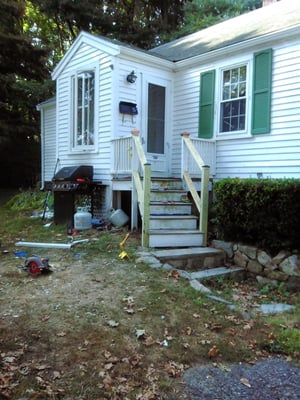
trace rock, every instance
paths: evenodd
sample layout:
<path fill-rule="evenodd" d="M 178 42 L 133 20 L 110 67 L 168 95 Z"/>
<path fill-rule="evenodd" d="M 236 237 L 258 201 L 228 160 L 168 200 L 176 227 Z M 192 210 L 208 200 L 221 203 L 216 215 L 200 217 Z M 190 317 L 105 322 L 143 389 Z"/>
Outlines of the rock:
<path fill-rule="evenodd" d="M 225 242 L 220 240 L 213 240 L 212 242 L 212 246 L 218 249 L 219 249 L 223 250 L 226 254 L 228 258 L 232 258 L 233 256 L 233 243 L 229 242 Z"/>
<path fill-rule="evenodd" d="M 264 275 L 268 275 L 269 272 L 273 271 L 278 269 L 278 266 L 276 265 L 271 265 L 264 268 Z"/>
<path fill-rule="evenodd" d="M 238 244 L 238 250 L 247 255 L 250 259 L 255 260 L 257 255 L 257 249 L 256 247 L 244 245 Z"/>
<path fill-rule="evenodd" d="M 162 269 L 168 271 L 173 270 L 173 266 L 167 263 L 165 263 L 162 265 Z"/>
<path fill-rule="evenodd" d="M 249 260 L 247 256 L 239 251 L 238 249 L 235 253 L 234 258 L 234 264 L 240 267 L 245 268 L 247 267 Z"/>
<path fill-rule="evenodd" d="M 194 279 L 192 280 L 190 280 L 190 286 L 196 290 L 202 293 L 207 294 L 211 293 L 211 291 L 210 289 L 206 287 L 198 281 Z"/>
<path fill-rule="evenodd" d="M 266 252 L 262 250 L 258 250 L 257 257 L 258 262 L 264 266 L 266 267 L 270 267 L 274 264 L 272 264 L 272 259 Z"/>
<path fill-rule="evenodd" d="M 158 261 L 156 257 L 155 259 L 155 257 L 148 254 L 146 255 L 142 255 L 138 258 L 136 259 L 136 263 L 141 263 L 152 264 L 156 264 Z"/>
<path fill-rule="evenodd" d="M 259 284 L 259 285 L 263 286 L 268 285 L 277 286 L 277 281 L 275 280 L 258 275 L 257 274 L 256 279 Z"/>
<path fill-rule="evenodd" d="M 290 252 L 283 250 L 282 250 L 272 259 L 272 263 L 276 265 L 278 265 L 285 259 L 290 256 Z"/>
<path fill-rule="evenodd" d="M 293 255 L 285 259 L 281 264 L 280 262 L 279 268 L 281 271 L 291 276 L 295 276 L 300 277 L 300 268 L 299 261 L 297 255 Z"/>
<path fill-rule="evenodd" d="M 190 273 L 184 270 L 178 270 L 179 274 L 180 277 L 183 278 L 190 280 L 192 279 L 192 277 Z"/>
<path fill-rule="evenodd" d="M 263 269 L 263 266 L 258 262 L 254 260 L 250 260 L 248 263 L 247 267 L 247 271 L 257 274 L 258 274 L 262 273 Z"/>
<path fill-rule="evenodd" d="M 296 292 L 300 291 L 300 278 L 295 276 L 291 277 L 289 277 L 289 278 L 285 283 L 287 290 L 292 292 Z"/>
<path fill-rule="evenodd" d="M 269 279 L 274 280 L 280 281 L 283 282 L 287 281 L 289 277 L 288 275 L 280 271 L 270 271 L 267 276 Z"/>
<path fill-rule="evenodd" d="M 255 309 L 255 311 L 260 312 L 265 315 L 272 314 L 280 313 L 293 310 L 295 309 L 295 306 L 289 305 L 287 304 L 275 303 L 273 304 L 264 304 L 260 305 L 260 307 Z"/>

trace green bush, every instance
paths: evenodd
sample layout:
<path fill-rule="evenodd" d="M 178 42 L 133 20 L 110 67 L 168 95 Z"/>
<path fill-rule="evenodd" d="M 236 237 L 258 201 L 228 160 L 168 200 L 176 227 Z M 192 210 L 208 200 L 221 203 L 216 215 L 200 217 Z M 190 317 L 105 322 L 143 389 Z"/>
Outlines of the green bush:
<path fill-rule="evenodd" d="M 300 248 L 300 236 L 299 232 L 300 220 L 300 180 L 292 179 L 249 179 L 227 178 L 215 183 L 215 199 L 212 210 L 215 216 L 212 221 L 215 225 L 220 236 L 223 240 L 241 242 L 258 246 L 259 247 L 274 252 L 284 248 L 289 249 L 296 249 Z"/>

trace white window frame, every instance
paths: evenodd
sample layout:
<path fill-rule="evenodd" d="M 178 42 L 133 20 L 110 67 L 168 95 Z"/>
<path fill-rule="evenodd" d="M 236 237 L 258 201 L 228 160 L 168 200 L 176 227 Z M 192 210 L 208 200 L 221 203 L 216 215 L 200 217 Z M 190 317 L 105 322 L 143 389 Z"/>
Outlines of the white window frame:
<path fill-rule="evenodd" d="M 235 138 L 240 137 L 250 136 L 251 111 L 252 91 L 252 64 L 249 58 L 246 59 L 241 61 L 241 60 L 235 63 L 231 63 L 226 65 L 222 64 L 217 70 L 218 76 L 216 80 L 219 83 L 216 95 L 216 106 L 217 111 L 216 115 L 217 119 L 215 124 L 216 134 L 217 137 Z M 224 71 L 231 70 L 238 68 L 246 65 L 247 72 L 246 73 L 246 88 L 245 123 L 245 129 L 241 130 L 223 132 L 221 129 L 222 122 L 221 119 L 222 114 L 223 92 L 223 75 Z"/>
<path fill-rule="evenodd" d="M 71 95 L 70 97 L 71 101 L 70 108 L 70 148 L 71 152 L 91 152 L 96 151 L 97 145 L 98 120 L 97 116 L 98 94 L 98 70 L 97 66 L 93 65 L 87 65 L 86 67 L 82 68 L 71 73 L 70 78 L 70 91 Z M 94 106 L 93 114 L 94 112 L 93 121 L 93 143 L 89 144 L 85 143 L 79 144 L 77 140 L 78 113 L 78 82 L 80 77 L 85 77 L 85 75 L 93 72 L 94 76 L 94 95 L 93 108 Z M 84 120 L 81 124 L 85 125 Z M 84 108 L 84 105 L 81 106 Z"/>

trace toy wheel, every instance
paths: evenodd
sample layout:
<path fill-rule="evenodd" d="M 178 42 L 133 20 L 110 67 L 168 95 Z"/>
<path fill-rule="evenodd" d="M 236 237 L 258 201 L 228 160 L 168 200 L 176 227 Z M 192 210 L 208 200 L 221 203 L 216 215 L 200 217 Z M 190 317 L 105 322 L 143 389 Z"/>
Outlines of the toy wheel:
<path fill-rule="evenodd" d="M 33 261 L 30 261 L 28 265 L 28 271 L 32 276 L 36 276 L 40 274 L 41 272 L 41 270 L 37 262 Z"/>

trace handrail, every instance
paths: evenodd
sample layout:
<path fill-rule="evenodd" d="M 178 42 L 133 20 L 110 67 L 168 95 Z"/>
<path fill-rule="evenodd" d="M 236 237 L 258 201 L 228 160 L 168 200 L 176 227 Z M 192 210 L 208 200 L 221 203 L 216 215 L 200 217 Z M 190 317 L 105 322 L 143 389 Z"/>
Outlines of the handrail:
<path fill-rule="evenodd" d="M 139 135 L 139 130 L 132 130 L 132 135 L 134 146 L 134 159 L 132 165 L 133 170 L 132 173 L 133 188 L 135 188 L 137 195 L 137 200 L 141 216 L 142 222 L 142 246 L 149 247 L 150 207 L 150 198 L 151 176 L 151 165 L 147 161 Z M 143 173 L 143 180 L 139 172 L 139 171 L 140 165 Z"/>
<path fill-rule="evenodd" d="M 188 171 L 182 171 L 182 176 L 186 183 L 188 187 L 200 215 L 199 227 L 199 231 L 203 234 L 203 245 L 205 246 L 207 243 L 208 217 L 208 191 L 210 171 L 210 167 L 206 165 L 195 147 L 189 137 L 189 133 L 184 133 L 180 136 L 182 136 L 183 143 L 187 149 L 194 159 L 201 172 L 201 198 L 198 194 L 194 183 Z"/>

